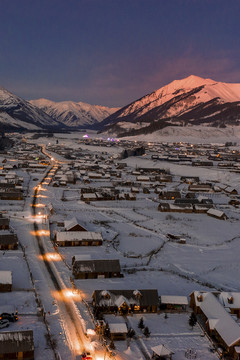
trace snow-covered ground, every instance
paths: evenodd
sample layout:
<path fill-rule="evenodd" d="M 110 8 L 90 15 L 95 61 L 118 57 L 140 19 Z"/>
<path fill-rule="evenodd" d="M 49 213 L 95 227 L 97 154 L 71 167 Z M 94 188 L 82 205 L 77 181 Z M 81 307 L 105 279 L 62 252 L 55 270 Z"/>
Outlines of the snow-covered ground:
<path fill-rule="evenodd" d="M 177 141 L 188 142 L 194 144 L 202 143 L 203 144 L 223 144 L 227 141 L 238 142 L 236 143 L 240 144 L 240 127 L 238 126 L 233 127 L 229 126 L 225 128 L 219 128 L 207 126 L 202 126 L 197 126 L 168 126 L 162 129 L 151 134 L 141 135 L 128 137 L 123 139 L 135 141 L 158 142 L 179 142 Z"/>
<path fill-rule="evenodd" d="M 175 353 L 172 359 L 181 360 L 186 359 L 185 353 L 191 349 L 192 353 L 196 354 L 196 359 L 206 360 L 205 359 L 211 360 L 218 359 L 218 356 L 209 351 L 210 347 L 209 340 L 205 337 L 203 337 L 201 328 L 197 325 L 192 329 L 188 324 L 189 314 L 185 313 L 167 314 L 167 319 L 164 313 L 159 314 L 141 314 L 129 316 L 124 320 L 119 316 L 104 315 L 105 321 L 109 323 L 121 323 L 127 321 L 129 327 L 131 327 L 139 337 L 140 342 L 149 356 L 151 357 L 152 353 L 151 348 L 162 344 Z M 139 359 L 143 359 L 143 355 L 139 352 L 139 348 L 135 344 L 134 339 L 129 342 L 123 341 L 115 341 L 116 348 L 121 349 L 122 359 L 126 360 L 130 358 Z M 138 327 L 139 319 L 143 318 L 144 325 L 148 327 L 151 334 L 149 338 L 146 338 Z"/>
<path fill-rule="evenodd" d="M 90 231 L 102 232 L 104 241 L 101 247 L 65 247 L 57 249 L 63 260 L 55 263 L 56 271 L 67 286 L 71 286 L 70 280 L 72 256 L 81 255 L 94 259 L 119 259 L 124 277 L 111 279 L 74 280 L 76 285 L 84 299 L 90 303 L 93 290 L 130 289 L 153 288 L 158 290 L 159 295 L 188 295 L 195 290 L 223 289 L 227 291 L 240 291 L 239 280 L 240 275 L 238 254 L 240 234 L 239 230 L 240 210 L 227 204 L 231 198 L 225 194 L 207 194 L 212 198 L 216 208 L 225 212 L 228 217 L 226 221 L 215 219 L 204 214 L 164 213 L 158 211 L 158 196 L 150 188 L 150 194 L 143 194 L 142 189 L 136 196 L 136 201 L 102 201 L 86 203 L 73 196 L 74 192 L 78 193 L 83 185 L 81 180 L 74 185 L 68 184 L 67 188 L 47 186 L 40 201 L 45 205 L 52 203 L 55 212 L 50 218 L 51 236 L 56 229 L 63 229 L 56 224 L 75 217 Z M 54 355 L 46 340 L 46 325 L 38 314 L 38 306 L 36 302 L 36 296 L 40 297 L 43 303 L 50 331 L 54 336 L 57 349 L 64 359 L 71 359 L 65 327 L 64 320 L 61 316 L 58 303 L 50 284 L 46 283 L 45 274 L 38 256 L 38 250 L 33 234 L 31 211 L 32 189 L 37 183 L 36 178 L 41 179 L 43 173 L 39 172 L 25 173 L 21 170 L 15 170 L 25 178 L 25 186 L 29 185 L 29 196 L 23 201 L 0 201 L 1 209 L 7 211 L 11 219 L 10 224 L 18 235 L 21 245 L 25 247 L 25 258 L 21 247 L 15 251 L 0 251 L 0 270 L 11 270 L 13 274 L 13 291 L 0 297 L 0 306 L 5 305 L 7 300 L 10 305 L 18 308 L 20 321 L 11 326 L 12 329 L 33 328 L 36 348 L 36 360 L 52 359 Z M 138 330 L 139 315 L 129 317 L 128 321 L 140 337 L 141 342 L 147 353 L 151 354 L 151 347 L 163 343 L 175 352 L 173 359 L 180 360 L 185 358 L 185 351 L 189 349 L 196 351 L 199 359 L 216 359 L 216 355 L 209 352 L 210 344 L 206 337 L 202 337 L 200 328 L 196 326 L 192 331 L 188 325 L 189 314 L 171 314 L 166 320 L 162 314 L 144 314 L 144 320 L 152 334 L 148 340 Z M 130 170 L 135 170 L 137 166 L 169 169 L 174 176 L 173 183 L 166 184 L 166 190 L 179 186 L 183 192 L 187 186 L 180 184 L 180 175 L 199 176 L 203 182 L 211 181 L 233 186 L 240 192 L 239 174 L 215 167 L 209 168 L 195 167 L 165 162 L 156 162 L 146 157 L 131 157 L 124 160 Z M 57 135 L 53 138 L 40 138 L 34 141 L 47 146 L 55 144 L 57 138 L 60 144 L 87 152 L 117 154 L 123 151 L 121 147 L 92 146 L 80 144 L 77 134 Z M 128 350 L 126 342 L 116 341 L 118 359 L 141 359 L 142 355 L 136 342 L 132 340 Z M 94 325 L 87 310 L 81 301 L 75 301 L 80 314 L 80 319 L 86 328 L 93 329 Z M 167 233 L 173 233 L 186 239 L 186 245 L 170 241 Z M 43 242 L 50 253 L 55 251 L 52 243 L 46 235 Z M 92 180 L 89 186 L 94 187 L 105 183 L 98 180 Z M 136 176 L 126 174 L 122 170 L 122 177 L 136 180 Z M 61 201 L 64 189 L 67 195 L 67 201 Z M 63 157 L 52 154 L 56 158 L 63 161 Z M 115 321 L 116 317 L 110 317 L 108 321 Z"/>

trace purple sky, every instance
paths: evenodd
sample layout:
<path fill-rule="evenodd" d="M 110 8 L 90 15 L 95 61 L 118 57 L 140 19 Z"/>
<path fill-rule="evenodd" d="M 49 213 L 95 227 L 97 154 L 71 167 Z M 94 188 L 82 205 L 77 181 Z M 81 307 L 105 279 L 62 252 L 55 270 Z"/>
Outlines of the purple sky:
<path fill-rule="evenodd" d="M 225 82 L 240 82 L 240 1 L 235 0 L 60 0 L 0 0 L 0 86 L 26 99 L 46 98 L 57 101 L 70 100 L 110 106 L 123 106 L 165 85 L 175 79 L 180 79 L 192 74 Z"/>

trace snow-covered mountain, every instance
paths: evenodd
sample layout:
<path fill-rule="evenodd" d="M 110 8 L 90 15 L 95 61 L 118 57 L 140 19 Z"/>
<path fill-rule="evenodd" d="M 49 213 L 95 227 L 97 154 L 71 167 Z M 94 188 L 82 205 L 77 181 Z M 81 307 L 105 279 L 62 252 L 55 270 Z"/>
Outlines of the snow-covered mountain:
<path fill-rule="evenodd" d="M 217 127 L 224 127 L 227 125 L 240 125 L 240 84 L 234 84 L 219 82 L 209 79 L 205 79 L 193 75 L 181 80 L 176 80 L 165 86 L 143 97 L 124 107 L 104 120 L 101 124 L 102 131 L 107 131 L 119 136 L 124 136 L 150 133 L 168 126 L 181 126 L 200 125 L 202 124 Z"/>
<path fill-rule="evenodd" d="M 120 109 L 87 104 L 82 102 L 73 102 L 69 101 L 55 102 L 44 99 L 26 101 L 4 89 L 0 87 L 0 130 L 21 129 L 36 130 L 54 128 L 75 130 L 81 128 L 94 127 L 118 136 L 132 136 L 151 133 L 169 126 L 187 126 L 200 125 L 223 128 L 228 125 L 233 126 L 240 125 L 240 84 L 233 84 L 220 82 L 191 75 L 183 80 L 176 80 L 165 86 Z"/>
<path fill-rule="evenodd" d="M 58 128 L 62 125 L 57 121 L 52 118 L 46 113 L 29 102 L 11 93 L 4 88 L 0 87 L 0 129 L 4 131 L 13 130 L 23 129 L 32 130 L 36 130 L 54 128 Z"/>
<path fill-rule="evenodd" d="M 55 102 L 45 99 L 39 99 L 37 100 L 30 100 L 31 103 L 47 113 L 48 115 L 61 122 L 69 127 L 77 128 L 90 126 L 95 124 L 101 121 L 118 110 L 120 108 L 110 108 L 96 105 L 92 105 L 82 102 L 62 101 L 64 102 Z"/>

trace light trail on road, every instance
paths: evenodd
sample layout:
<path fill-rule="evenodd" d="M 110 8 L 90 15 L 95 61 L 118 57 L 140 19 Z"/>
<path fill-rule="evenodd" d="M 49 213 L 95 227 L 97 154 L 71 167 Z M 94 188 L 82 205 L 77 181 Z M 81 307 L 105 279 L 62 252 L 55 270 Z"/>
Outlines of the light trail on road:
<path fill-rule="evenodd" d="M 81 303 L 85 296 L 77 290 L 70 289 L 65 285 L 54 264 L 63 260 L 58 253 L 53 252 L 49 253 L 49 250 L 45 250 L 45 242 L 49 236 L 49 230 L 42 229 L 44 219 L 46 224 L 46 215 L 38 211 L 44 209 L 45 205 L 38 203 L 38 199 L 40 200 L 41 196 L 40 192 L 48 190 L 46 188 L 50 183 L 58 167 L 54 158 L 50 160 L 55 162 L 40 182 L 34 189 L 34 193 L 32 203 L 33 224 L 34 230 L 32 234 L 36 238 L 39 250 L 39 254 L 38 258 L 45 266 L 55 290 L 51 291 L 53 298 L 56 299 L 64 331 L 74 360 L 77 355 L 79 355 L 85 351 L 92 353 L 91 358 L 95 360 L 107 360 L 111 356 L 111 359 L 116 358 L 109 354 L 109 357 L 106 350 L 101 344 L 97 342 L 99 348 L 95 349 L 91 343 L 90 339 L 85 335 L 81 321 L 79 317 L 80 313 L 75 303 Z M 51 157 L 45 150 L 43 147 L 42 151 L 46 156 Z M 94 330 L 90 330 L 91 334 L 95 334 Z M 86 331 L 87 335 L 89 335 L 88 329 Z M 67 360 L 71 359 L 63 359 Z"/>
<path fill-rule="evenodd" d="M 64 325 L 64 329 L 68 340 L 69 346 L 74 358 L 85 350 L 89 351 L 93 350 L 89 341 L 86 337 L 82 328 L 81 322 L 75 305 L 73 299 L 76 301 L 81 301 L 80 295 L 76 294 L 74 295 L 70 289 L 67 289 L 62 280 L 57 273 L 54 263 L 56 260 L 55 254 L 50 254 L 45 251 L 44 242 L 42 238 L 44 236 L 45 238 L 49 236 L 49 232 L 39 226 L 43 225 L 35 220 L 33 224 L 34 230 L 32 233 L 36 238 L 40 254 L 41 259 L 45 265 L 55 289 L 53 293 L 54 298 L 57 300 L 60 313 Z M 38 208 L 44 206 L 43 204 L 38 204 L 37 201 L 39 191 L 45 190 L 42 186 L 44 182 L 44 178 L 39 185 L 35 188 L 32 203 L 32 210 L 34 219 L 37 216 Z M 45 175 L 49 177 L 49 172 Z M 44 216 L 39 215 L 40 218 Z"/>

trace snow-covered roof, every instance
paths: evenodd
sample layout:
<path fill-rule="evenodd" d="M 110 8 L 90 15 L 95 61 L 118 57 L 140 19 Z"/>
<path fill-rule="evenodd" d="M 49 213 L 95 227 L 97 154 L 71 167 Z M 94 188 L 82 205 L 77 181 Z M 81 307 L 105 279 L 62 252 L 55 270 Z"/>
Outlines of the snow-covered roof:
<path fill-rule="evenodd" d="M 197 198 L 199 202 L 202 202 L 202 200 L 209 199 L 209 198 L 205 196 L 199 195 Z"/>
<path fill-rule="evenodd" d="M 139 181 L 149 181 L 150 180 L 149 176 L 148 176 L 140 175 L 142 176 L 137 176 L 136 180 Z"/>
<path fill-rule="evenodd" d="M 74 261 L 89 260 L 91 260 L 91 255 L 89 254 L 79 254 L 74 256 L 73 257 Z"/>
<path fill-rule="evenodd" d="M 139 192 L 139 188 L 135 187 L 132 187 L 131 190 L 133 192 Z"/>
<path fill-rule="evenodd" d="M 102 174 L 94 172 L 89 172 L 88 175 L 89 178 L 93 178 L 91 177 L 96 178 L 101 178 L 102 176 Z"/>
<path fill-rule="evenodd" d="M 208 215 L 210 215 L 220 218 L 224 216 L 225 216 L 224 212 L 221 211 L 213 208 L 210 208 L 207 212 Z"/>
<path fill-rule="evenodd" d="M 161 344 L 162 345 L 154 346 L 156 347 L 151 347 L 152 351 L 159 356 L 168 356 L 174 353 L 172 352 L 174 351 L 172 351 L 165 346 Z"/>
<path fill-rule="evenodd" d="M 218 297 L 219 300 L 222 305 L 227 308 L 239 309 L 240 307 L 240 292 L 221 292 Z"/>
<path fill-rule="evenodd" d="M 126 333 L 128 332 L 127 327 L 125 323 L 110 323 L 109 325 L 110 333 L 114 334 L 115 333 Z"/>
<path fill-rule="evenodd" d="M 82 198 L 85 199 L 97 199 L 97 197 L 95 193 L 85 193 L 87 194 L 82 194 Z"/>
<path fill-rule="evenodd" d="M 105 290 L 104 289 L 101 293 L 101 296 L 108 297 L 110 297 L 111 296 L 109 291 Z"/>
<path fill-rule="evenodd" d="M 197 211 L 207 212 L 211 206 L 211 204 L 194 204 L 194 208 L 196 212 Z"/>
<path fill-rule="evenodd" d="M 59 177 L 58 178 L 60 181 L 65 181 L 66 182 L 68 179 L 66 175 L 63 175 Z M 56 178 L 57 178 L 57 177 Z"/>
<path fill-rule="evenodd" d="M 141 292 L 140 291 L 136 289 L 136 290 L 133 291 L 133 295 L 136 296 L 142 296 Z"/>
<path fill-rule="evenodd" d="M 237 192 L 236 188 L 228 186 L 223 190 L 229 193 L 233 192 Z"/>
<path fill-rule="evenodd" d="M 121 307 L 125 302 L 129 307 L 130 305 L 130 304 L 127 298 L 122 295 L 120 295 L 116 300 L 115 302 L 116 306 Z"/>
<path fill-rule="evenodd" d="M 161 303 L 163 304 L 167 304 L 184 305 L 188 305 L 188 300 L 186 296 L 178 296 L 172 295 L 174 296 L 168 295 L 161 295 Z"/>
<path fill-rule="evenodd" d="M 211 189 L 211 187 L 207 185 L 204 185 L 198 184 L 196 185 L 189 185 L 189 190 L 192 191 L 210 191 Z"/>
<path fill-rule="evenodd" d="M 186 203 L 187 204 L 183 203 L 185 204 L 169 204 L 169 209 L 175 210 L 188 209 L 193 210 L 193 208 L 192 204 Z"/>
<path fill-rule="evenodd" d="M 74 217 L 73 219 L 67 220 L 64 221 L 64 226 L 66 231 L 67 231 L 77 225 L 78 225 L 78 222 L 76 218 Z"/>
<path fill-rule="evenodd" d="M 5 179 L 15 179 L 16 175 L 17 174 L 12 174 L 8 173 L 7 175 L 6 173 Z"/>
<path fill-rule="evenodd" d="M 208 323 L 209 327 L 210 330 L 214 330 L 216 326 L 217 322 L 219 322 L 219 319 L 208 319 Z"/>
<path fill-rule="evenodd" d="M 240 329 L 239 325 L 235 322 L 229 314 L 220 303 L 215 295 L 209 292 L 203 293 L 205 292 L 194 292 L 195 299 L 198 295 L 202 295 L 202 301 L 198 301 L 198 305 L 204 314 L 210 322 L 211 326 L 217 331 L 228 347 L 232 346 L 240 340 Z M 215 321 L 212 320 L 219 320 Z"/>
<path fill-rule="evenodd" d="M 130 305 L 149 306 L 158 306 L 159 302 L 158 293 L 156 289 L 141 289 L 137 291 L 141 293 L 141 296 L 138 296 L 138 294 L 136 294 L 136 290 L 107 290 L 107 291 L 110 296 L 107 300 L 103 295 L 103 290 L 95 290 L 93 294 L 95 298 L 96 304 L 99 306 L 116 306 L 116 302 L 119 297 L 122 296 L 125 298 L 127 298 Z"/>
<path fill-rule="evenodd" d="M 10 271 L 0 271 L 0 284 L 12 284 L 12 272 Z"/>
<path fill-rule="evenodd" d="M 57 232 L 56 234 L 56 238 L 57 242 L 68 241 L 103 241 L 101 233 L 97 232 L 77 231 L 64 231 L 62 232 Z"/>

